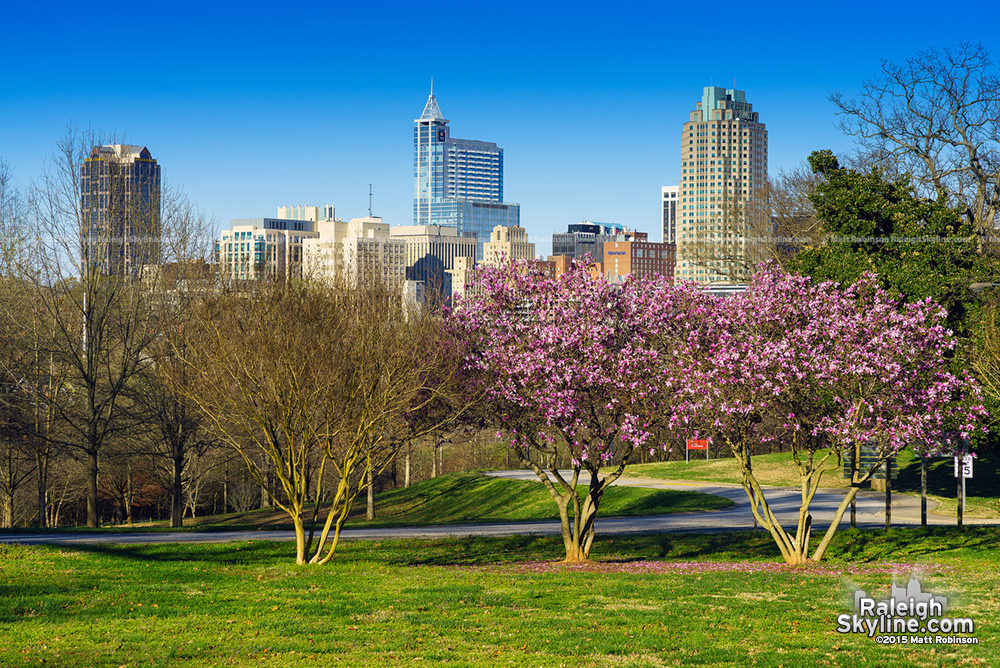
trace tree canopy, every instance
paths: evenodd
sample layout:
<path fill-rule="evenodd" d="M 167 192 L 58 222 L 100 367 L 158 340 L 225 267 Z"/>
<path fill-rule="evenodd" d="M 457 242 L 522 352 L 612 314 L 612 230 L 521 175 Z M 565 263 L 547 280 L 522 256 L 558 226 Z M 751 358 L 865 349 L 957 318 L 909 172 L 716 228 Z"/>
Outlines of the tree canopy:
<path fill-rule="evenodd" d="M 811 199 L 825 236 L 824 242 L 805 249 L 789 264 L 790 268 L 821 280 L 832 280 L 848 286 L 867 273 L 876 274 L 881 285 L 907 302 L 930 298 L 948 310 L 948 326 L 964 337 L 969 329 L 968 312 L 978 304 L 979 298 L 968 289 L 970 285 L 998 271 L 996 260 L 980 252 L 973 226 L 942 200 L 929 200 L 917 196 L 908 177 L 888 178 L 877 167 L 865 172 L 843 167 L 831 151 L 813 152 L 809 158 L 810 166 L 822 179 Z"/>

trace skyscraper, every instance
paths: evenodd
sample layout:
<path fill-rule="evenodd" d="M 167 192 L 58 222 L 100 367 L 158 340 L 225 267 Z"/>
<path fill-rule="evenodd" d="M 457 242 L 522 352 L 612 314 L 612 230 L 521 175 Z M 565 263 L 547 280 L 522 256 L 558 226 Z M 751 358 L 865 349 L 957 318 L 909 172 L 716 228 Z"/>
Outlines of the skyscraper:
<path fill-rule="evenodd" d="M 414 121 L 414 192 L 413 225 L 455 225 L 459 235 L 471 233 L 477 237 L 477 260 L 483 260 L 483 244 L 488 241 L 494 225 L 519 226 L 519 204 L 503 203 L 503 150 L 491 142 L 453 138 L 450 134 L 449 121 L 444 119 L 432 90 L 421 116 Z"/>
<path fill-rule="evenodd" d="M 707 283 L 724 281 L 737 282 L 744 280 L 753 262 L 754 239 L 769 234 L 769 218 L 763 196 L 767 174 L 767 131 L 746 99 L 745 91 L 705 86 L 702 98 L 683 127 L 681 150 L 681 174 L 678 224 L 676 229 L 677 247 L 676 279 Z"/>
<path fill-rule="evenodd" d="M 94 147 L 81 167 L 81 233 L 83 262 L 88 266 L 110 275 L 138 275 L 143 265 L 160 263 L 161 231 L 161 174 L 159 166 L 146 147 L 116 144 Z"/>
<path fill-rule="evenodd" d="M 661 188 L 662 200 L 662 235 L 661 239 L 663 243 L 676 243 L 677 206 L 679 197 L 679 186 L 664 186 Z"/>

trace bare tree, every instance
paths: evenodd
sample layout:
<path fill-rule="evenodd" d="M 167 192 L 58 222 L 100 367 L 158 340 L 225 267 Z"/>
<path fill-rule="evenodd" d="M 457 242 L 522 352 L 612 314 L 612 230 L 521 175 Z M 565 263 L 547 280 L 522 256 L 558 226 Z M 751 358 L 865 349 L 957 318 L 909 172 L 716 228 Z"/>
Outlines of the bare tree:
<path fill-rule="evenodd" d="M 964 43 L 955 48 L 923 51 L 900 65 L 883 60 L 879 77 L 863 82 L 858 97 L 848 97 L 841 93 L 833 93 L 830 98 L 843 115 L 841 129 L 858 140 L 861 164 L 876 166 L 893 175 L 910 174 L 921 196 L 944 200 L 958 208 L 979 234 L 992 233 L 1000 207 L 1000 78 L 987 49 L 980 44 Z"/>
<path fill-rule="evenodd" d="M 768 249 L 768 259 L 773 259 L 783 266 L 802 249 L 823 242 L 822 223 L 817 217 L 810 198 L 823 178 L 816 174 L 805 164 L 793 169 L 782 171 L 770 180 L 768 187 L 768 201 L 775 238 L 773 243 Z"/>
<path fill-rule="evenodd" d="M 735 191 L 724 193 L 717 198 L 719 202 L 717 212 L 695 231 L 692 239 L 682 240 L 682 246 L 679 250 L 690 266 L 706 270 L 708 281 L 745 282 L 757 265 L 774 254 L 775 240 L 774 227 L 768 212 L 769 187 L 765 186 L 755 190 L 752 196 Z"/>
<path fill-rule="evenodd" d="M 783 171 L 771 178 L 750 198 L 734 193 L 721 197 L 718 214 L 709 222 L 708 229 L 696 232 L 693 240 L 686 240 L 684 252 L 688 262 L 709 270 L 717 281 L 744 282 L 754 273 L 761 262 L 774 261 L 782 265 L 802 249 L 822 242 L 821 226 L 809 199 L 821 179 L 805 165 L 791 170 Z"/>
<path fill-rule="evenodd" d="M 197 404 L 218 435 L 241 456 L 251 476 L 277 506 L 290 516 L 296 532 L 296 563 L 324 563 L 331 558 L 356 496 L 386 467 L 407 438 L 406 413 L 419 411 L 435 399 L 438 383 L 447 379 L 447 373 L 438 373 L 439 357 L 427 338 L 433 334 L 433 321 L 426 317 L 404 317 L 402 301 L 379 286 L 361 286 L 350 291 L 319 282 L 261 282 L 207 296 L 196 312 L 197 329 L 190 332 L 183 352 L 193 384 L 181 391 Z M 321 513 L 326 519 L 315 535 Z M 268 479 L 279 487 L 272 492 Z"/>
<path fill-rule="evenodd" d="M 110 438 L 127 430 L 127 387 L 145 363 L 146 350 L 158 333 L 147 290 L 139 278 L 142 265 L 158 261 L 161 224 L 159 213 L 160 192 L 158 171 L 151 173 L 145 150 L 139 154 L 145 171 L 123 177 L 126 146 L 104 146 L 92 133 L 77 135 L 71 131 L 61 143 L 34 192 L 34 213 L 37 229 L 36 254 L 23 264 L 25 273 L 33 282 L 44 319 L 52 323 L 52 333 L 42 352 L 66 371 L 61 392 L 45 396 L 64 428 L 51 435 L 57 442 L 78 452 L 88 464 L 87 503 L 87 525 L 98 526 L 98 479 L 100 456 Z"/>
<path fill-rule="evenodd" d="M 182 358 L 185 331 L 190 325 L 194 300 L 214 288 L 207 259 L 211 254 L 213 223 L 194 207 L 182 192 L 169 189 L 164 193 L 162 253 L 164 264 L 147 268 L 142 279 L 150 288 L 150 298 L 160 330 L 146 351 L 149 361 L 132 387 L 132 393 L 151 442 L 150 452 L 156 459 L 167 462 L 167 484 L 171 497 L 171 527 L 182 527 L 185 504 L 185 485 L 198 479 L 192 462 L 202 457 L 217 440 L 205 427 L 203 415 L 184 393 L 190 382 L 187 365 Z"/>
<path fill-rule="evenodd" d="M 19 255 L 26 247 L 26 204 L 23 196 L 14 183 L 11 171 L 6 162 L 0 159 L 0 527 L 12 527 L 14 519 L 14 502 L 17 491 L 30 478 L 32 462 L 24 445 L 28 436 L 25 394 L 23 386 L 23 376 L 26 359 L 29 355 L 18 324 L 25 316 L 28 300 L 24 283 L 18 280 L 17 264 Z"/>

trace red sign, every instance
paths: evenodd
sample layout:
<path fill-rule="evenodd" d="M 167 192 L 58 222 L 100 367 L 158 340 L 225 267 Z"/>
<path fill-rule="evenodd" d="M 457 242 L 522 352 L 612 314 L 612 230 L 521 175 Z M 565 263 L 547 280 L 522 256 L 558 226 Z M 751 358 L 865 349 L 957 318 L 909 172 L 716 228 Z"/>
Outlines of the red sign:
<path fill-rule="evenodd" d="M 703 439 L 687 439 L 687 448 L 690 450 L 707 450 L 708 446 L 707 440 Z"/>

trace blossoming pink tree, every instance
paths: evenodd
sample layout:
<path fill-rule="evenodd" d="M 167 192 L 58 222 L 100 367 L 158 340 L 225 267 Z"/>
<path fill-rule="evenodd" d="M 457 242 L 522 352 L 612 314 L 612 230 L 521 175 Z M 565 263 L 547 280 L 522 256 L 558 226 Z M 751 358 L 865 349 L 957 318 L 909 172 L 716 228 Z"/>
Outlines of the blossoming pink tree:
<path fill-rule="evenodd" d="M 716 344 L 696 361 L 691 374 L 692 410 L 697 424 L 728 445 L 742 468 L 743 483 L 757 521 L 772 534 L 787 564 L 821 559 L 843 515 L 860 488 L 888 458 L 911 443 L 943 442 L 946 446 L 969 436 L 984 413 L 977 385 L 970 379 L 950 373 L 947 358 L 955 344 L 952 334 L 943 327 L 944 310 L 929 301 L 900 306 L 869 277 L 844 290 L 832 283 L 813 283 L 808 278 L 786 275 L 772 266 L 757 273 L 746 292 L 721 304 L 711 321 L 704 324 Z M 753 473 L 753 455 L 765 441 L 777 441 L 791 450 L 801 478 L 802 501 L 794 534 L 781 526 Z M 875 444 L 879 456 L 871 469 L 854 471 L 852 484 L 815 552 L 809 557 L 811 522 L 809 507 L 824 473 L 838 471 L 846 448 Z"/>
<path fill-rule="evenodd" d="M 630 454 L 638 447 L 662 447 L 651 442 L 656 427 L 675 422 L 675 406 L 684 389 L 670 342 L 687 335 L 686 321 L 711 301 L 695 288 L 673 289 L 665 279 L 657 282 L 636 281 L 613 287 L 581 265 L 552 280 L 534 263 L 509 263 L 480 269 L 472 294 L 449 315 L 450 321 L 473 345 L 467 367 L 486 387 L 493 423 L 508 436 L 521 461 L 538 475 L 558 507 L 567 562 L 587 561 L 594 537 L 596 514 L 605 488 L 620 477 Z M 582 473 L 589 473 L 589 488 L 582 496 L 576 489 Z"/>

